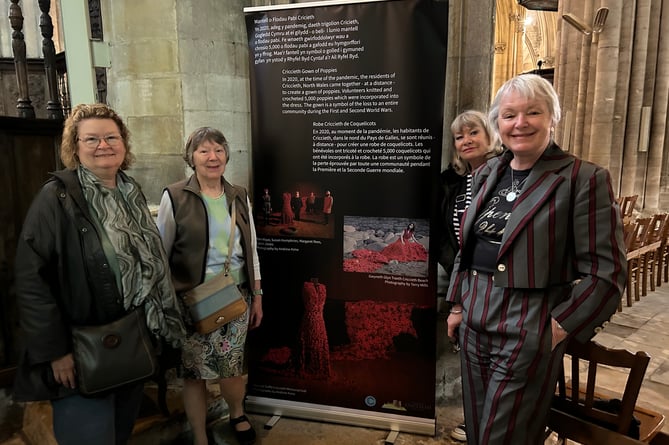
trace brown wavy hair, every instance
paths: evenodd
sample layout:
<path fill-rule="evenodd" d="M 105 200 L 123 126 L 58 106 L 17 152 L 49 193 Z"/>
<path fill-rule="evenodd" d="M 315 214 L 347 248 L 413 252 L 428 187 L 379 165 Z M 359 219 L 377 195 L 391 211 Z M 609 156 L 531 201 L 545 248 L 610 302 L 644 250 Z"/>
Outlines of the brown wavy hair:
<path fill-rule="evenodd" d="M 75 169 L 81 164 L 77 152 L 78 148 L 77 143 L 79 137 L 78 128 L 79 123 L 88 119 L 112 119 L 117 125 L 126 149 L 125 158 L 119 169 L 126 170 L 131 166 L 135 159 L 131 151 L 130 138 L 130 132 L 120 116 L 106 104 L 97 103 L 99 104 L 81 104 L 76 106 L 65 121 L 61 140 L 60 157 L 65 167 L 71 169 Z"/>

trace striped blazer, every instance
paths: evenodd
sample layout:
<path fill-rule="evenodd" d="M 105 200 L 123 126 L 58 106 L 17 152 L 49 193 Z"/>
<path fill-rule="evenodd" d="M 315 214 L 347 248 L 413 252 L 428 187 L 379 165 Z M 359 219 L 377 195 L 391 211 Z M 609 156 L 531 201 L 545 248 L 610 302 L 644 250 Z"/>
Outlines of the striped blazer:
<path fill-rule="evenodd" d="M 615 312 L 625 287 L 627 265 L 620 211 L 613 194 L 609 174 L 607 170 L 562 151 L 557 145 L 551 144 L 533 167 L 518 198 L 505 228 L 496 261 L 495 286 L 518 289 L 554 291 L 563 287 L 565 297 L 551 311 L 551 316 L 563 326 L 570 335 L 581 341 L 589 340 Z M 461 253 L 473 235 L 475 220 L 494 192 L 496 185 L 513 157 L 508 150 L 500 156 L 490 160 L 475 172 L 472 204 L 464 214 L 461 229 Z M 467 272 L 460 267 L 460 252 L 456 259 L 447 298 L 453 302 L 460 302 L 460 287 Z"/>

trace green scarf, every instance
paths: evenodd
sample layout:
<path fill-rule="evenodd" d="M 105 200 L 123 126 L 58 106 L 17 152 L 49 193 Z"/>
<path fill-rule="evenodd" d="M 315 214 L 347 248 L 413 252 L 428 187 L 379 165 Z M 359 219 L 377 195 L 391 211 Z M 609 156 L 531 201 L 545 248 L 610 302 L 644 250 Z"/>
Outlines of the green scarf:
<path fill-rule="evenodd" d="M 186 334 L 179 304 L 171 282 L 167 259 L 158 230 L 148 208 L 145 197 L 134 180 L 121 171 L 117 173 L 117 186 L 114 190 L 104 186 L 94 174 L 83 166 L 78 167 L 78 176 L 92 216 L 97 222 L 103 246 L 110 243 L 114 252 L 105 251 L 111 265 L 117 265 L 116 272 L 117 283 L 122 294 L 124 306 L 127 310 L 144 305 L 148 328 L 158 337 L 162 337 L 173 346 L 179 347 Z M 108 238 L 109 243 L 105 243 L 104 236 Z"/>

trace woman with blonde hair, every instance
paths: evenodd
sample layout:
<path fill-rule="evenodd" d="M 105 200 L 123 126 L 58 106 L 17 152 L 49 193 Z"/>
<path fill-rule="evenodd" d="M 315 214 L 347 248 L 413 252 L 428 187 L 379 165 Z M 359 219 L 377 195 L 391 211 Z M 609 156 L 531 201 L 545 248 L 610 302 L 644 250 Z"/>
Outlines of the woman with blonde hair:
<path fill-rule="evenodd" d="M 461 217 L 464 211 L 471 201 L 472 172 L 482 165 L 489 159 L 498 155 L 502 152 L 501 144 L 496 132 L 492 129 L 485 114 L 474 110 L 467 110 L 456 117 L 451 124 L 450 128 L 453 138 L 453 148 L 449 167 L 441 173 L 442 191 L 441 203 L 442 227 L 440 242 L 440 251 L 439 262 L 446 272 L 445 276 L 446 280 L 450 278 L 453 262 L 458 249 L 458 235 Z M 444 285 L 448 288 L 448 281 Z"/>
<path fill-rule="evenodd" d="M 440 240 L 440 251 L 439 262 L 445 271 L 442 277 L 443 287 L 447 289 L 455 257 L 459 247 L 459 232 L 460 222 L 463 212 L 471 202 L 472 171 L 484 164 L 487 160 L 501 153 L 501 144 L 497 135 L 492 129 L 485 114 L 474 110 L 467 110 L 456 117 L 451 124 L 450 128 L 453 138 L 453 146 L 449 168 L 443 171 L 441 176 L 443 197 L 441 201 L 442 217 L 442 228 Z M 466 441 L 465 424 L 459 424 L 451 433 L 452 438 L 459 441 Z"/>

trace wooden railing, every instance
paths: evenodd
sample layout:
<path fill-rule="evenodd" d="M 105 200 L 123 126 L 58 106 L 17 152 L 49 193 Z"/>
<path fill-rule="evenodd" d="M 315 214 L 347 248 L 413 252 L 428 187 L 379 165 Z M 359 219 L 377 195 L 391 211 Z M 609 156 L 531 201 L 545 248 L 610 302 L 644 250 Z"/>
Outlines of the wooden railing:
<path fill-rule="evenodd" d="M 56 71 L 55 52 L 55 47 L 53 41 L 53 24 L 49 13 L 50 7 L 50 0 L 39 0 L 38 3 L 41 11 L 40 22 L 40 28 L 43 39 L 42 46 L 48 88 L 47 117 L 50 119 L 63 119 L 63 111 L 59 96 Z"/>
<path fill-rule="evenodd" d="M 12 47 L 19 94 L 16 106 L 19 118 L 36 118 L 36 113 L 30 95 L 28 77 L 28 70 L 25 39 L 23 32 L 24 17 L 18 0 L 10 0 L 9 19 L 12 29 Z M 38 2 L 41 13 L 40 18 L 40 29 L 42 37 L 42 49 L 47 89 L 46 118 L 61 120 L 64 116 L 59 87 L 55 46 L 53 40 L 53 24 L 50 14 L 50 0 L 39 0 Z M 65 75 L 63 70 L 61 77 Z"/>

